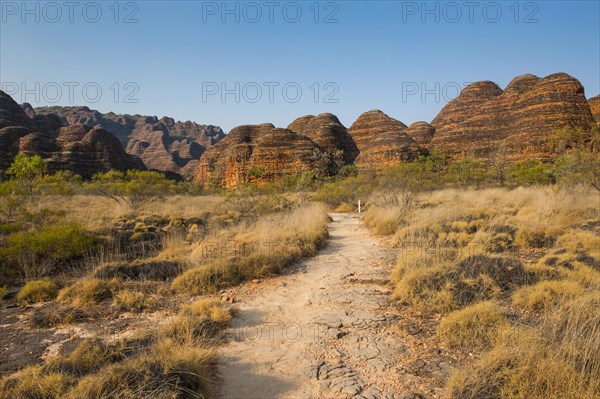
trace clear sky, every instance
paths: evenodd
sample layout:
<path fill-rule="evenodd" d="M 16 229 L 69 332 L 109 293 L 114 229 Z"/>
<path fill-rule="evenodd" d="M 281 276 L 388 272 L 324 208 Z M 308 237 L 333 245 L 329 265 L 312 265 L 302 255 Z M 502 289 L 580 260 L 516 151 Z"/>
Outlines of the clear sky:
<path fill-rule="evenodd" d="M 29 2 L 1 0 L 0 57 L 0 80 L 3 88 L 19 102 L 27 101 L 35 105 L 85 105 L 102 112 L 133 113 L 171 117 L 222 126 L 226 131 L 237 125 L 270 122 L 282 128 L 301 115 L 333 112 L 347 127 L 363 112 L 377 108 L 408 124 L 420 120 L 430 121 L 447 101 L 457 96 L 458 89 L 473 81 L 492 80 L 503 88 L 513 77 L 529 72 L 541 77 L 561 71 L 578 78 L 585 87 L 588 98 L 600 93 L 600 1 L 458 1 L 454 2 L 370 1 L 243 1 L 239 2 L 173 1 L 73 1 Z"/>

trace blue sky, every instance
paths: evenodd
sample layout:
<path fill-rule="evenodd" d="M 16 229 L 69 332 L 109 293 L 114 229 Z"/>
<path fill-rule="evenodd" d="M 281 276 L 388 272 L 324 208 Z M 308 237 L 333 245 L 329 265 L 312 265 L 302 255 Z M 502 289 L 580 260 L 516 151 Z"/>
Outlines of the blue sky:
<path fill-rule="evenodd" d="M 600 93 L 600 1 L 475 1 L 438 2 L 384 1 L 259 1 L 251 2 L 155 1 L 82 1 L 26 2 L 1 0 L 0 79 L 3 88 L 18 101 L 27 101 L 35 105 L 84 105 L 105 112 L 148 114 L 223 126 L 226 131 L 237 125 L 268 122 L 284 127 L 298 116 L 332 111 L 347 127 L 363 112 L 377 108 L 406 123 L 431 119 L 465 85 L 476 80 L 491 80 L 503 87 L 514 77 L 528 72 L 541 76 L 561 71 L 571 74 L 584 84 L 588 98 Z"/>

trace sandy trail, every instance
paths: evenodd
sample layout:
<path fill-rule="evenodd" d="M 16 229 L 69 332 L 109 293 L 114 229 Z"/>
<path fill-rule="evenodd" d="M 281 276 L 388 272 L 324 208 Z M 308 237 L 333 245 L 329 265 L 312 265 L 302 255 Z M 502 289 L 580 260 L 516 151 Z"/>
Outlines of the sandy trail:
<path fill-rule="evenodd" d="M 333 214 L 333 221 L 329 226 L 330 237 L 329 244 L 317 257 L 304 261 L 291 274 L 257 283 L 251 283 L 235 291 L 239 310 L 227 334 L 230 341 L 220 349 L 219 383 L 222 399 L 321 398 L 420 398 L 421 396 L 407 392 L 406 372 L 397 369 L 409 352 L 400 335 L 396 333 L 399 316 L 391 305 L 388 275 L 394 259 L 393 253 L 367 234 L 357 215 Z"/>

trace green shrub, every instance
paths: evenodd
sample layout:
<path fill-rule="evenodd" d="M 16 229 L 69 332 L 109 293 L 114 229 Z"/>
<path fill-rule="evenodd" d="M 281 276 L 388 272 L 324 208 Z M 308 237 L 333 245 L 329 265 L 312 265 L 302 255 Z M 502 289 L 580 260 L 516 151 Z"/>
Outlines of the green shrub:
<path fill-rule="evenodd" d="M 332 207 L 337 207 L 344 203 L 349 204 L 355 204 L 360 198 L 364 202 L 373 190 L 376 182 L 372 175 L 365 174 L 361 174 L 357 176 L 352 176 L 340 181 L 324 184 L 316 193 L 312 199 L 323 202 Z"/>
<path fill-rule="evenodd" d="M 59 287 L 57 283 L 49 279 L 42 279 L 28 282 L 25 286 L 23 286 L 16 296 L 17 300 L 22 303 L 32 303 L 48 301 L 54 299 L 59 291 Z"/>
<path fill-rule="evenodd" d="M 7 259 L 19 265 L 26 278 L 35 278 L 43 276 L 51 272 L 58 262 L 79 257 L 93 249 L 95 245 L 95 240 L 79 226 L 74 224 L 55 224 L 57 225 L 42 226 L 40 230 L 35 232 L 17 232 L 10 235 L 2 252 Z"/>
<path fill-rule="evenodd" d="M 532 159 L 528 159 L 516 163 L 511 167 L 510 174 L 515 183 L 519 185 L 541 185 L 552 184 L 556 182 L 556 178 L 553 172 L 551 165 L 547 165 L 538 160 Z"/>
<path fill-rule="evenodd" d="M 46 172 L 46 167 L 42 158 L 38 155 L 30 156 L 23 154 L 17 154 L 12 163 L 6 172 L 7 175 L 12 177 L 22 185 L 27 192 L 32 193 L 35 186 Z"/>
<path fill-rule="evenodd" d="M 460 184 L 465 187 L 472 185 L 478 185 L 486 179 L 486 172 L 485 165 L 473 159 L 467 157 L 463 157 L 455 161 L 450 164 L 446 175 L 446 179 L 451 182 Z"/>

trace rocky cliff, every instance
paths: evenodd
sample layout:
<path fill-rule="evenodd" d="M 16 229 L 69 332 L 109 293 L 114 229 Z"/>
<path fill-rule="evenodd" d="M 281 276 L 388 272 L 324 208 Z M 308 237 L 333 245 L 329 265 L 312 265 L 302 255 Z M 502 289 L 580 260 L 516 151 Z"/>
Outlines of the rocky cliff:
<path fill-rule="evenodd" d="M 90 178 L 93 174 L 113 169 L 122 170 L 146 168 L 140 159 L 125 152 L 119 141 L 112 133 L 100 128 L 95 128 L 82 124 L 76 124 L 69 126 L 62 126 L 60 118 L 54 115 L 38 115 L 29 107 L 22 108 L 9 96 L 0 90 L 0 168 L 4 169 L 8 167 L 16 154 L 23 153 L 29 155 L 39 155 L 45 158 L 49 171 L 68 170 L 80 175 L 85 178 Z"/>
<path fill-rule="evenodd" d="M 225 136 L 222 130 L 218 127 L 210 125 L 200 125 L 194 122 L 176 122 L 173 118 L 165 117 L 159 119 L 154 116 L 149 116 L 108 113 L 104 114 L 86 107 L 43 107 L 34 109 L 35 115 L 57 114 L 64 125 L 83 124 L 93 127 L 99 127 L 114 134 L 119 140 L 128 153 L 140 157 L 148 168 L 166 172 L 176 173 L 184 177 L 191 177 L 198 164 L 198 160 L 203 152 Z M 29 109 L 25 103 L 23 107 Z"/>
<path fill-rule="evenodd" d="M 235 128 L 221 141 L 207 150 L 200 159 L 198 168 L 196 172 L 195 181 L 205 187 L 215 185 L 230 188 L 245 182 L 261 183 L 272 182 L 283 176 L 293 175 L 312 170 L 318 167 L 320 147 L 308 137 L 296 133 L 288 129 L 276 128 L 271 124 L 239 126 Z"/>
<path fill-rule="evenodd" d="M 454 156 L 469 155 L 482 160 L 489 159 L 498 148 L 505 147 L 512 159 L 520 159 L 532 157 L 548 160 L 552 155 L 546 143 L 548 136 L 557 130 L 566 127 L 579 127 L 588 128 L 594 121 L 581 83 L 563 72 L 542 78 L 531 75 L 523 75 L 512 80 L 503 91 L 496 84 L 487 81 L 474 83 L 465 88 L 459 96 L 448 104 L 431 123 L 436 130 L 428 148 Z"/>

